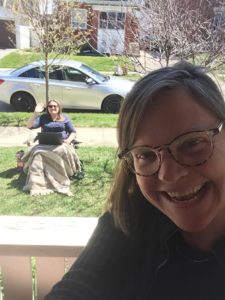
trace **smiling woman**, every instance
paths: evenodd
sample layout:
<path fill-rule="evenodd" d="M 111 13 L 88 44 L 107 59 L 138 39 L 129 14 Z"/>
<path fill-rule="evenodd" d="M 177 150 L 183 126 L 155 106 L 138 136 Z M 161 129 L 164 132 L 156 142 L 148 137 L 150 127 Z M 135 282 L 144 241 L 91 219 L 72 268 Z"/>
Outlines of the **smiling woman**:
<path fill-rule="evenodd" d="M 109 300 L 163 300 L 167 299 L 180 300 L 200 300 L 225 299 L 225 132 L 224 128 L 225 114 L 225 104 L 220 90 L 203 69 L 185 62 L 180 62 L 171 67 L 162 68 L 150 73 L 136 83 L 124 101 L 119 114 L 118 127 L 119 160 L 117 162 L 113 185 L 108 200 L 107 211 L 100 219 L 96 229 L 86 248 L 62 280 L 53 287 L 46 300 L 64 299 Z"/>

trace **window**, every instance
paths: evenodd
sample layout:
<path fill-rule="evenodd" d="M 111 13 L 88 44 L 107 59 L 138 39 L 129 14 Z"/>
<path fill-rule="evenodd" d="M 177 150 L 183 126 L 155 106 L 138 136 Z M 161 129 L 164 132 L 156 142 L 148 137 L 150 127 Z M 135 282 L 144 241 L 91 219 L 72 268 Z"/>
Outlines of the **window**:
<path fill-rule="evenodd" d="M 117 13 L 117 25 L 119 29 L 124 29 L 125 18 L 125 14 L 123 13 Z"/>
<path fill-rule="evenodd" d="M 87 29 L 87 10 L 85 9 L 73 9 L 71 13 L 71 24 L 73 28 L 86 29 Z"/>
<path fill-rule="evenodd" d="M 44 75 L 42 71 L 38 68 L 33 68 L 29 70 L 28 70 L 25 72 L 19 75 L 21 76 L 18 77 L 34 78 L 44 78 Z"/>
<path fill-rule="evenodd" d="M 124 29 L 125 15 L 125 13 L 115 12 L 101 12 L 100 15 L 100 23 L 99 27 L 102 29 Z"/>
<path fill-rule="evenodd" d="M 107 13 L 105 12 L 101 12 L 100 15 L 100 28 L 104 29 L 107 28 L 107 21 L 108 23 L 107 19 L 108 21 Z"/>
<path fill-rule="evenodd" d="M 62 66 L 58 66 L 54 65 L 56 66 L 51 66 L 49 70 L 49 79 L 58 80 L 63 80 L 64 78 L 63 73 L 63 71 L 61 67 Z"/>
<path fill-rule="evenodd" d="M 71 67 L 66 67 L 68 68 L 64 68 L 65 80 L 72 81 L 81 82 L 85 82 L 85 81 L 87 77 L 86 75 L 78 70 Z"/>
<path fill-rule="evenodd" d="M 221 23 L 222 17 L 222 12 L 218 12 L 213 18 L 213 24 L 215 28 L 219 27 Z"/>
<path fill-rule="evenodd" d="M 212 22 L 214 29 L 218 29 L 225 26 L 225 7 L 216 7 L 214 10 L 214 16 Z"/>

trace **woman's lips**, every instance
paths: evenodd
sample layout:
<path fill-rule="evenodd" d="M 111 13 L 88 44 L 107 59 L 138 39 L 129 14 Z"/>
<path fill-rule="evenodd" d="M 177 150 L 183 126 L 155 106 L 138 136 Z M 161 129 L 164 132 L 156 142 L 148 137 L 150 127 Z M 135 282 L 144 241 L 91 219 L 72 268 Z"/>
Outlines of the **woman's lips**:
<path fill-rule="evenodd" d="M 168 192 L 163 192 L 167 199 L 173 202 L 179 203 L 183 203 L 193 201 L 199 199 L 204 191 L 206 186 L 206 182 L 205 184 L 192 187 L 186 190 L 181 192 L 182 191 L 176 192 L 178 191 Z"/>

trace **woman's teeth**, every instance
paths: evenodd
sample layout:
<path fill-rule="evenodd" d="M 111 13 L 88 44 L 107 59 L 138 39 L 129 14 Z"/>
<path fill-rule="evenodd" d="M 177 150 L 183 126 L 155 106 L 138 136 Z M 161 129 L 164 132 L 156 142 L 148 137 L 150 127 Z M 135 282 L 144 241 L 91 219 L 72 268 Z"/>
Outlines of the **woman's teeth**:
<path fill-rule="evenodd" d="M 168 196 L 174 201 L 185 201 L 190 200 L 197 196 L 198 193 L 202 187 L 202 185 L 197 185 L 199 186 L 193 187 L 183 192 L 167 192 Z"/>

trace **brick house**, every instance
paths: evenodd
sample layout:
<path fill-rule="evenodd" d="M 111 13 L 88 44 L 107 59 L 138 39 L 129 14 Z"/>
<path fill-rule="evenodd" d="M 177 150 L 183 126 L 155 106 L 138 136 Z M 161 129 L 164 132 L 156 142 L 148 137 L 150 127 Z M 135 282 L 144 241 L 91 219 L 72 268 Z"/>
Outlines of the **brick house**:
<path fill-rule="evenodd" d="M 133 5 L 132 4 L 132 0 L 125 0 L 121 6 L 121 1 L 115 0 L 87 0 L 84 5 L 83 1 L 79 1 L 80 8 L 75 10 L 71 11 L 71 26 L 76 30 L 78 29 L 84 31 L 91 27 L 92 29 L 92 34 L 89 42 L 92 46 L 95 49 L 101 53 L 120 54 L 125 52 L 131 42 L 133 42 L 133 31 L 137 30 L 137 25 L 129 18 L 129 11 Z M 17 19 L 10 8 L 18 1 L 15 0 L 0 0 L 0 48 L 28 48 L 35 45 L 35 39 L 32 35 L 32 30 L 21 22 L 17 17 Z M 10 21 L 15 27 L 15 34 L 10 34 L 10 39 L 6 23 Z M 90 24 L 87 7 L 91 7 L 93 15 Z"/>
<path fill-rule="evenodd" d="M 95 49 L 101 53 L 120 54 L 126 52 L 134 41 L 134 35 L 138 30 L 138 26 L 131 17 L 130 11 L 137 6 L 137 0 L 123 0 L 122 2 L 118 0 L 85 0 L 85 5 L 83 0 L 77 0 L 81 7 L 71 12 L 71 26 L 76 30 L 78 29 L 84 31 L 89 27 L 91 27 L 93 31 L 89 42 L 92 46 Z M 32 30 L 18 19 L 16 19 L 10 8 L 14 4 L 19 0 L 0 0 L 0 48 L 28 48 L 35 45 L 35 40 L 32 35 Z M 213 23 L 216 27 L 223 21 L 225 20 L 225 6 L 222 6 L 220 0 L 202 1 L 202 0 L 176 0 L 179 1 L 185 1 L 190 8 L 194 9 L 198 2 L 200 1 L 205 5 L 204 13 L 212 17 Z M 7 30 L 7 22 L 9 22 L 16 27 L 15 34 L 9 34 Z M 91 21 L 88 18 L 87 7 L 91 7 L 93 14 Z M 50 4 L 55 0 L 48 0 Z"/>
<path fill-rule="evenodd" d="M 93 32 L 92 36 L 90 40 L 91 45 L 100 52 L 103 53 L 121 54 L 127 51 L 130 43 L 134 41 L 134 37 L 133 33 L 137 31 L 137 24 L 132 21 L 129 11 L 132 7 L 131 2 L 125 1 L 122 6 L 120 1 L 90 0 L 86 2 L 92 7 L 94 16 L 91 26 L 93 28 Z"/>
<path fill-rule="evenodd" d="M 212 24 L 219 25 L 223 19 L 224 22 L 225 16 L 225 2 L 220 0 L 210 0 L 206 1 L 200 0 L 178 0 L 176 1 L 181 1 L 187 5 L 190 9 L 195 9 L 195 7 L 198 7 L 199 3 L 201 3 L 202 13 L 204 17 L 212 18 Z"/>

